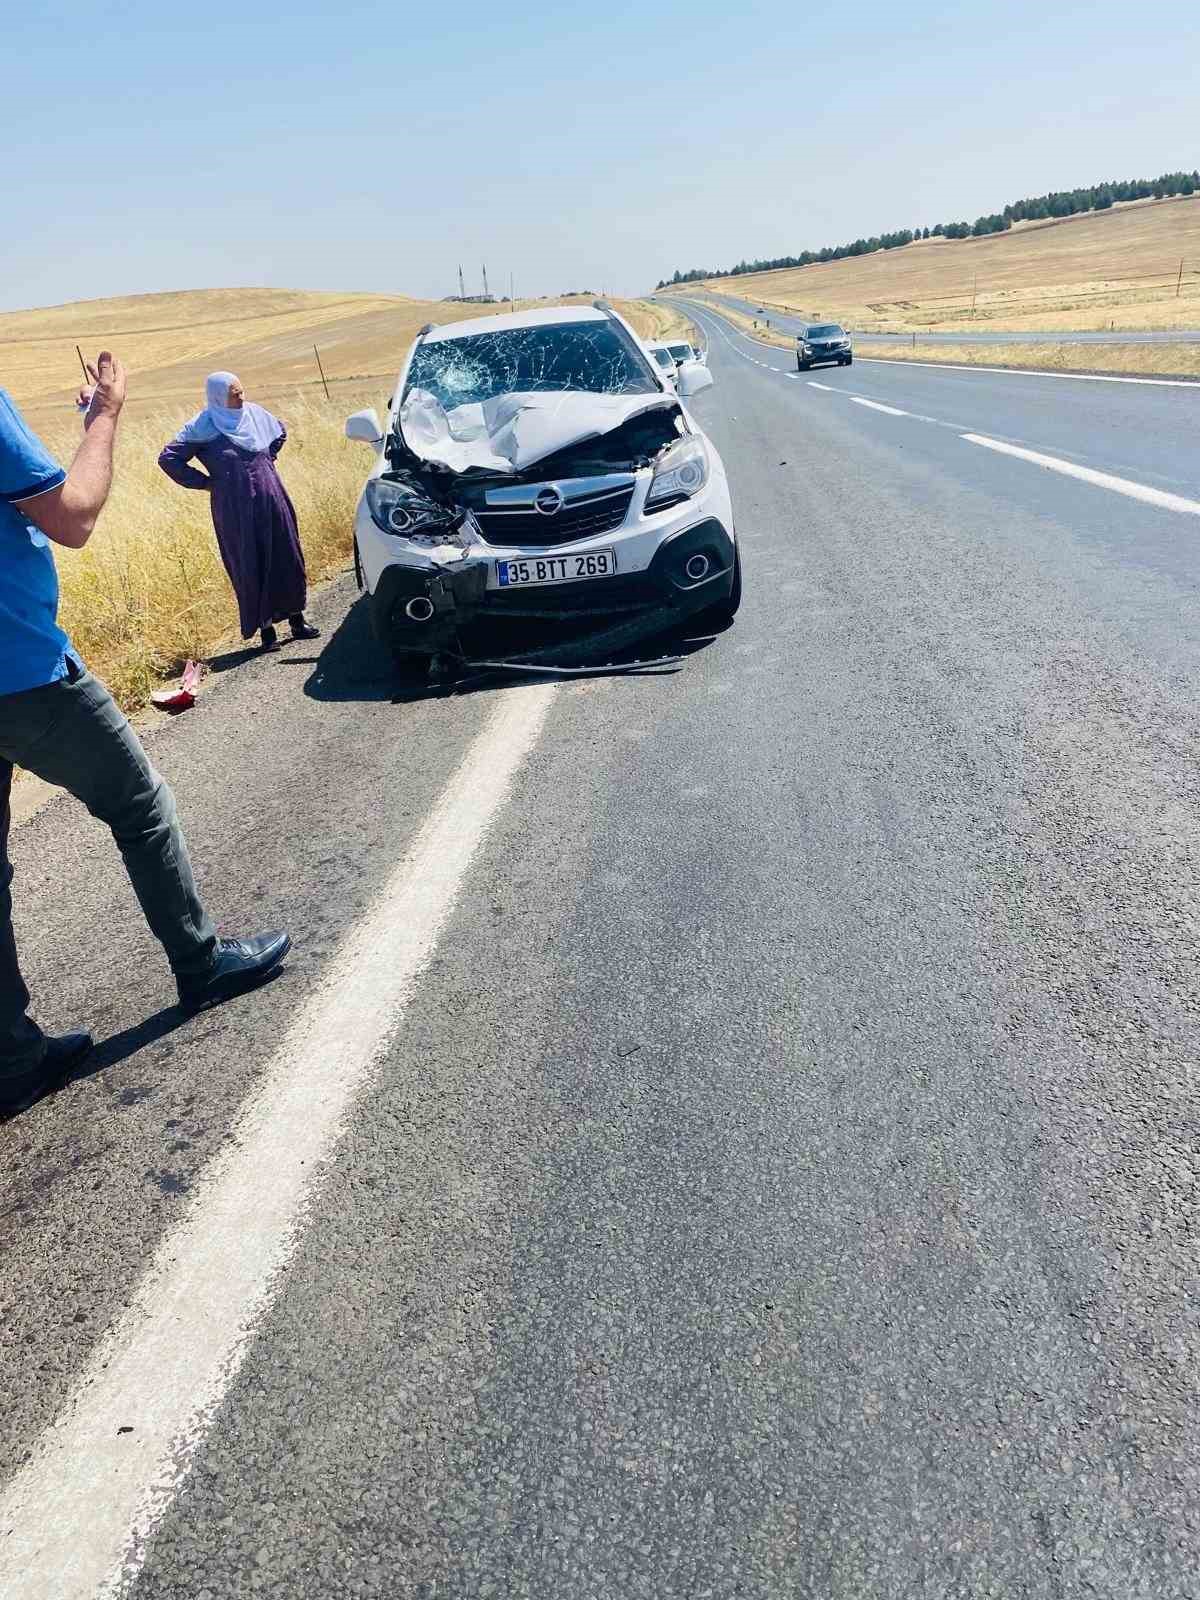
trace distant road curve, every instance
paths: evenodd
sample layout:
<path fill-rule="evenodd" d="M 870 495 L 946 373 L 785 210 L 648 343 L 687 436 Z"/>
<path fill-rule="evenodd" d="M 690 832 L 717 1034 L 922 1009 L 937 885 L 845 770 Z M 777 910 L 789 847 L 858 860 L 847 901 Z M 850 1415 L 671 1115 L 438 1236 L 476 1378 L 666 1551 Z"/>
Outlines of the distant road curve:
<path fill-rule="evenodd" d="M 968 344 L 1027 344 L 1044 342 L 1053 343 L 1096 344 L 1200 343 L 1200 330 L 1180 329 L 1165 331 L 1118 331 L 1104 332 L 1043 330 L 1034 332 L 991 331 L 974 333 L 919 331 L 917 337 L 923 343 Z M 758 313 L 761 303 L 707 291 L 706 299 L 753 316 Z M 887 333 L 865 332 L 853 329 L 854 336 L 859 342 L 910 343 L 912 333 Z M 773 327 L 785 332 L 797 332 L 804 326 L 806 319 L 784 315 L 773 310 L 768 312 Z"/>

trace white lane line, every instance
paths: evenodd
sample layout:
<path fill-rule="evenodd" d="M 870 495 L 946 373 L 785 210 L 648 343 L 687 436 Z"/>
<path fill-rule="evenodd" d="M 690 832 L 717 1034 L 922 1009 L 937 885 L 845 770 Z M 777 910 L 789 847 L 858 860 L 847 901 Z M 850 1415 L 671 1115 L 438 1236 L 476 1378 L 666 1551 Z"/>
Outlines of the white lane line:
<path fill-rule="evenodd" d="M 884 413 L 897 416 L 911 416 L 910 412 L 856 395 L 851 397 L 853 403 Z"/>
<path fill-rule="evenodd" d="M 1200 382 L 1193 380 L 1059 372 L 1047 369 L 1021 369 L 980 364 L 922 362 L 891 358 L 863 356 L 856 350 L 855 361 L 923 368 L 969 374 L 976 372 L 992 375 L 1026 376 L 1081 381 L 1200 389 Z"/>
<path fill-rule="evenodd" d="M 268 1307 L 300 1238 L 319 1165 L 332 1153 L 348 1111 L 410 999 L 416 977 L 432 953 L 477 848 L 506 799 L 512 779 L 538 738 L 554 692 L 552 685 L 506 692 L 436 803 L 415 842 L 332 960 L 326 979 L 297 1015 L 224 1154 L 213 1160 L 183 1221 L 163 1241 L 133 1300 L 90 1361 L 62 1414 L 0 1497 L 0 1595 L 5 1600 L 87 1600 L 120 1593 L 143 1561 L 146 1541 L 174 1497 L 241 1363 L 257 1323 Z"/>
<path fill-rule="evenodd" d="M 826 392 L 836 392 L 832 386 L 828 386 L 812 380 L 807 380 L 807 386 Z"/>
<path fill-rule="evenodd" d="M 969 442 L 1040 466 L 1163 509 L 1200 516 L 1200 502 L 1157 489 L 1120 477 L 974 433 L 963 433 L 960 437 Z"/>

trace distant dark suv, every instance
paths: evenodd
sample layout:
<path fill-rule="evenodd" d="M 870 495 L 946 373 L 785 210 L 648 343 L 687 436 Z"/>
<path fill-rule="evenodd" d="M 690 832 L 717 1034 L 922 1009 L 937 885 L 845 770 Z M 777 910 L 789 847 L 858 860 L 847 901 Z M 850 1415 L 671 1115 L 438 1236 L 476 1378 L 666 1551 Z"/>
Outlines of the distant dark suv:
<path fill-rule="evenodd" d="M 843 328 L 836 324 L 809 325 L 803 333 L 797 336 L 797 370 L 806 371 L 817 363 L 835 363 L 839 365 L 851 365 L 853 359 L 850 338 Z"/>

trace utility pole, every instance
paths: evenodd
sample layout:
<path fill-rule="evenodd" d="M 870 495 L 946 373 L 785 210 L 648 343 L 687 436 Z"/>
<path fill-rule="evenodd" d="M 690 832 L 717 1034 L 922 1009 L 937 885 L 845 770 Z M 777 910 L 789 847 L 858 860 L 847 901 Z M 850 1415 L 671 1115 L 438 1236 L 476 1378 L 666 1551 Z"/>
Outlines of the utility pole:
<path fill-rule="evenodd" d="M 483 290 L 485 301 L 490 298 L 486 267 L 485 263 L 482 267 Z"/>
<path fill-rule="evenodd" d="M 971 313 L 974 317 L 976 309 L 977 283 L 977 274 L 975 274 L 973 281 L 973 287 Z"/>
<path fill-rule="evenodd" d="M 460 300 L 465 301 L 465 285 L 462 265 L 460 264 L 458 269 L 458 273 L 460 292 Z"/>
<path fill-rule="evenodd" d="M 1183 259 L 1181 258 L 1177 280 L 1177 298 L 1180 297 L 1182 275 L 1184 263 Z"/>
<path fill-rule="evenodd" d="M 515 314 L 515 299 L 513 274 L 510 272 L 510 308 L 513 314 Z"/>

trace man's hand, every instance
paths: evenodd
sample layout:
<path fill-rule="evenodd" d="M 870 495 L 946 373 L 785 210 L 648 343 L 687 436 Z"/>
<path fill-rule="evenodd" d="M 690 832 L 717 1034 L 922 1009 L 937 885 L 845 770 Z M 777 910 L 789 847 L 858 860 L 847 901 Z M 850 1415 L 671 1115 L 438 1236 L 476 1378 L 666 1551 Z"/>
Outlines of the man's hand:
<path fill-rule="evenodd" d="M 120 413 L 126 398 L 126 376 L 123 364 L 108 351 L 101 351 L 95 364 L 87 363 L 87 371 L 93 382 L 94 390 L 84 426 L 90 426 L 97 416 L 107 415 L 115 422 Z"/>
<path fill-rule="evenodd" d="M 84 422 L 85 431 L 64 483 L 35 497 L 15 502 L 17 509 L 54 542 L 70 548 L 82 548 L 91 535 L 111 488 L 113 449 L 118 418 L 126 397 L 126 376 L 122 363 L 105 350 L 87 370 L 95 386 Z"/>

